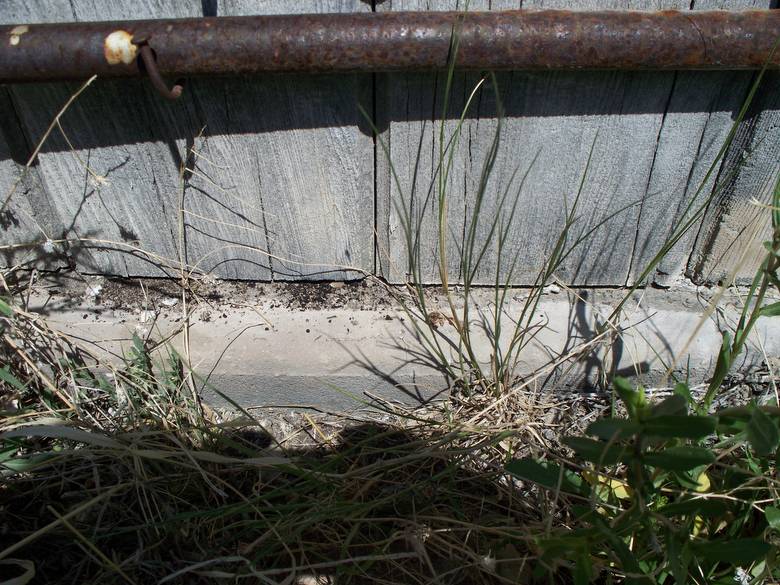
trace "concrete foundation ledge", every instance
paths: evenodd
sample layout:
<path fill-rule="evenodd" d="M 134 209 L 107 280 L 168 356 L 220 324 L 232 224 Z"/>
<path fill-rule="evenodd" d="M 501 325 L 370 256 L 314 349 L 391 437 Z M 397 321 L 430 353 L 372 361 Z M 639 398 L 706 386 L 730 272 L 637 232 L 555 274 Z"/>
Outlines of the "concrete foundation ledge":
<path fill-rule="evenodd" d="M 207 384 L 203 389 L 207 401 L 225 403 L 215 390 L 244 407 L 278 405 L 308 405 L 344 410 L 376 396 L 409 403 L 429 401 L 447 392 L 450 383 L 430 359 L 414 328 L 411 316 L 401 308 L 386 285 L 371 279 L 355 283 L 249 284 L 200 281 L 185 303 L 189 319 L 189 354 L 192 368 Z M 516 371 L 531 388 L 593 389 L 604 372 L 616 372 L 650 386 L 664 383 L 667 369 L 674 362 L 676 375 L 698 383 L 708 378 L 715 364 L 723 331 L 733 329 L 741 305 L 737 296 L 724 296 L 710 316 L 703 318 L 714 289 L 639 290 L 628 301 L 618 332 L 609 340 L 594 340 L 595 331 L 626 292 L 616 289 L 564 290 L 552 286 L 546 290 L 532 320 L 537 334 L 521 352 Z M 182 351 L 185 302 L 176 284 L 167 280 L 123 281 L 69 276 L 42 280 L 33 286 L 28 306 L 55 328 L 90 345 L 93 351 L 117 361 L 126 353 L 134 335 Z M 735 368 L 742 371 L 774 364 L 780 353 L 780 327 L 769 318 L 760 320 Z M 484 288 L 472 293 L 472 346 L 479 359 L 487 362 L 493 350 L 479 319 L 493 310 L 493 291 Z M 450 341 L 457 347 L 458 335 L 450 320 L 450 309 L 437 288 L 429 289 L 428 315 L 444 348 Z M 500 342 L 504 345 L 530 291 L 512 289 L 503 308 L 504 330 Z M 457 360 L 456 351 L 449 349 L 451 360 Z"/>

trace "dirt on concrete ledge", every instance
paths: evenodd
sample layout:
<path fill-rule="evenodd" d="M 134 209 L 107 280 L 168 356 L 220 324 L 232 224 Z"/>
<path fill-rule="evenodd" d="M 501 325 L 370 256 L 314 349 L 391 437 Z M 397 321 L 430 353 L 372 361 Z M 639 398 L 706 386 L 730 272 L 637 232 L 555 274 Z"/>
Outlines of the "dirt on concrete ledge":
<path fill-rule="evenodd" d="M 201 277 L 188 280 L 185 297 L 190 306 L 222 310 L 250 306 L 269 309 L 306 310 L 346 309 L 358 311 L 374 311 L 399 306 L 394 296 L 406 295 L 405 287 L 389 285 L 380 279 L 373 277 L 347 282 L 285 282 L 263 283 L 236 281 L 224 281 L 209 277 Z M 110 310 L 148 310 L 154 307 L 175 307 L 182 298 L 182 287 L 178 281 L 170 279 L 136 279 L 86 276 L 70 272 L 57 274 L 41 274 L 33 285 L 37 292 L 71 300 L 73 305 L 80 304 L 87 298 L 96 308 Z M 645 301 L 657 309 L 703 310 L 716 292 L 714 288 L 690 286 L 673 290 L 649 288 L 639 289 L 632 294 L 634 302 Z M 551 300 L 568 297 L 573 303 L 578 299 L 585 303 L 611 305 L 620 301 L 627 292 L 625 288 L 596 288 L 574 287 L 568 291 L 555 285 L 544 288 L 543 295 Z M 470 291 L 476 305 L 487 305 L 494 299 L 491 287 L 476 287 Z M 443 301 L 441 286 L 425 287 L 426 296 L 433 306 Z M 509 291 L 508 299 L 519 301 L 531 294 L 529 288 L 516 288 Z M 461 289 L 455 284 L 451 289 L 458 305 Z"/>

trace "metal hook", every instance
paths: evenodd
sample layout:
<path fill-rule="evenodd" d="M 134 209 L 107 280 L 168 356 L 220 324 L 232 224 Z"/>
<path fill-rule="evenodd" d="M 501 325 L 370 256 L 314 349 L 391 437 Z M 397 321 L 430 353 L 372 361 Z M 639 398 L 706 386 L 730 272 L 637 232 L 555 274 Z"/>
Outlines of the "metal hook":
<path fill-rule="evenodd" d="M 148 37 L 142 37 L 137 40 L 135 38 L 132 42 L 139 47 L 140 55 L 144 65 L 145 70 L 152 84 L 163 97 L 170 100 L 175 100 L 179 98 L 183 91 L 183 83 L 178 80 L 170 90 L 157 69 L 156 59 L 153 50 L 148 44 Z"/>

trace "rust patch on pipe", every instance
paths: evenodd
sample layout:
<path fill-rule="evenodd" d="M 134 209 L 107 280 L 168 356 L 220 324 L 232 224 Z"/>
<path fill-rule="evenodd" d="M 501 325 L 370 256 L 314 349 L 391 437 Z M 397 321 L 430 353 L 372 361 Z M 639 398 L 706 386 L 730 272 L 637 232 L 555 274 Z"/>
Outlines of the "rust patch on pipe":
<path fill-rule="evenodd" d="M 161 76 L 237 75 L 279 72 L 315 73 L 442 70 L 448 65 L 453 34 L 459 39 L 455 65 L 460 70 L 572 70 L 595 69 L 627 70 L 738 69 L 780 68 L 780 50 L 772 52 L 780 35 L 780 10 L 634 12 L 630 11 L 515 10 L 488 12 L 415 12 L 281 15 L 33 25 L 18 45 L 0 43 L 0 83 L 86 79 L 94 74 L 106 77 L 141 76 L 134 39 L 147 39 Z M 13 33 L 11 27 L 0 27 L 0 35 Z"/>
<path fill-rule="evenodd" d="M 128 65 L 134 62 L 137 54 L 137 47 L 133 43 L 133 35 L 124 30 L 117 30 L 112 32 L 105 38 L 104 45 L 104 56 L 109 65 L 114 65 L 123 64 Z"/>

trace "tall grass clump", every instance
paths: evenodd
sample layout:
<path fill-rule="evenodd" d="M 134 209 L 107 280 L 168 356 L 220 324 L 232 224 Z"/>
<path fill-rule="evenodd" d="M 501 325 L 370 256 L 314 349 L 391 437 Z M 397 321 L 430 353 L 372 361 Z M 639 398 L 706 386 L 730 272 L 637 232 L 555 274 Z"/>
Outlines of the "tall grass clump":
<path fill-rule="evenodd" d="M 525 582 L 620 582 L 664 585 L 674 583 L 764 583 L 780 578 L 776 560 L 780 519 L 776 475 L 780 413 L 776 404 L 747 404 L 712 413 L 712 405 L 758 319 L 780 316 L 780 303 L 767 300 L 773 288 L 780 292 L 780 178 L 769 207 L 773 229 L 765 257 L 743 299 L 743 308 L 733 333 L 726 332 L 706 391 L 697 399 L 685 380 L 678 380 L 670 397 L 654 403 L 644 389 L 618 377 L 604 377 L 602 387 L 613 385 L 621 403 L 611 405 L 612 417 L 596 421 L 538 456 L 514 457 L 508 452 L 506 470 L 524 486 L 536 486 L 542 494 L 544 522 L 528 527 L 533 536 L 529 554 L 536 561 Z M 496 78 L 489 73 L 473 88 L 453 129 L 447 132 L 448 93 L 453 86 L 453 66 L 447 70 L 433 181 L 421 189 L 417 183 L 419 152 L 409 194 L 390 162 L 391 174 L 398 192 L 394 204 L 403 232 L 407 254 L 407 296 L 398 296 L 431 362 L 448 375 L 456 395 L 484 396 L 475 415 L 457 402 L 469 425 L 485 424 L 491 416 L 510 421 L 516 402 L 508 399 L 540 374 L 518 371 L 523 354 L 545 325 L 536 313 L 545 288 L 554 281 L 565 260 L 624 208 L 594 225 L 581 227 L 578 210 L 597 140 L 593 144 L 577 191 L 564 199 L 562 227 L 518 312 L 510 313 L 508 301 L 518 259 L 507 246 L 521 191 L 530 169 L 515 171 L 503 192 L 489 191 L 500 142 L 502 112 Z M 625 304 L 665 257 L 699 222 L 737 169 L 725 171 L 706 195 L 765 74 L 763 70 L 757 77 L 728 134 L 694 194 L 663 244 L 587 344 L 555 358 L 542 372 L 546 379 L 554 369 L 581 356 L 596 344 L 608 345 L 621 336 Z M 499 121 L 480 174 L 463 231 L 462 247 L 447 245 L 452 233 L 447 213 L 454 160 L 466 118 L 478 93 L 492 87 L 498 107 Z M 430 298 L 424 271 L 429 254 L 422 246 L 426 215 L 437 228 L 436 271 L 454 334 L 442 331 L 441 321 L 430 318 L 440 309 Z M 477 272 L 489 248 L 499 252 L 492 284 L 493 303 L 488 307 L 478 305 L 471 294 L 477 288 Z M 489 356 L 479 355 L 477 337 L 490 347 Z M 450 273 L 454 252 L 460 278 L 454 282 Z M 487 200 L 497 201 L 496 211 L 488 211 Z M 451 54 L 457 53 L 457 38 L 454 34 Z"/>
<path fill-rule="evenodd" d="M 523 355 L 547 325 L 537 309 L 549 285 L 567 286 L 559 275 L 568 260 L 601 231 L 609 228 L 609 222 L 642 202 L 636 201 L 614 210 L 597 221 L 588 223 L 579 210 L 587 188 L 592 158 L 600 146 L 596 134 L 575 192 L 561 194 L 561 225 L 543 258 L 539 258 L 536 274 L 518 311 L 509 308 L 520 262 L 529 260 L 510 245 L 512 228 L 517 221 L 520 196 L 530 172 L 543 154 L 543 148 L 536 152 L 526 168 L 515 167 L 501 190 L 492 182 L 502 141 L 504 114 L 497 78 L 489 72 L 472 87 L 452 128 L 447 121 L 456 74 L 454 64 L 459 44 L 456 26 L 451 42 L 450 65 L 444 74 L 441 112 L 435 132 L 437 139 L 431 179 L 427 184 L 421 179 L 422 141 L 417 151 L 409 186 L 406 190 L 385 143 L 375 128 L 379 143 L 389 166 L 393 193 L 390 200 L 402 230 L 406 267 L 390 267 L 406 274 L 405 293 L 394 296 L 410 317 L 411 328 L 424 350 L 424 360 L 444 373 L 454 389 L 468 396 L 477 394 L 498 399 L 520 384 L 551 379 L 560 366 L 602 348 L 608 348 L 621 338 L 625 306 L 636 290 L 646 285 L 654 270 L 676 245 L 700 223 L 705 213 L 737 171 L 735 167 L 719 174 L 720 166 L 760 86 L 765 70 L 758 74 L 721 147 L 665 240 L 620 300 L 598 326 L 591 337 L 562 355 L 554 356 L 541 372 L 521 372 Z M 461 237 L 449 222 L 457 152 L 463 137 L 464 123 L 484 92 L 490 92 L 496 106 L 496 124 L 473 190 L 467 194 L 470 204 Z M 479 277 L 488 256 L 493 251 L 497 258 L 490 283 L 492 301 L 487 306 L 476 301 L 474 293 L 485 284 Z M 422 244 L 432 224 L 436 228 L 434 272 L 440 284 L 428 285 L 431 250 Z M 609 387 L 609 368 L 603 368 L 600 387 Z M 435 302 L 436 292 L 444 298 L 444 309 Z M 445 322 L 453 325 L 454 334 L 440 326 Z M 458 266 L 458 277 L 452 277 L 450 266 Z"/>

